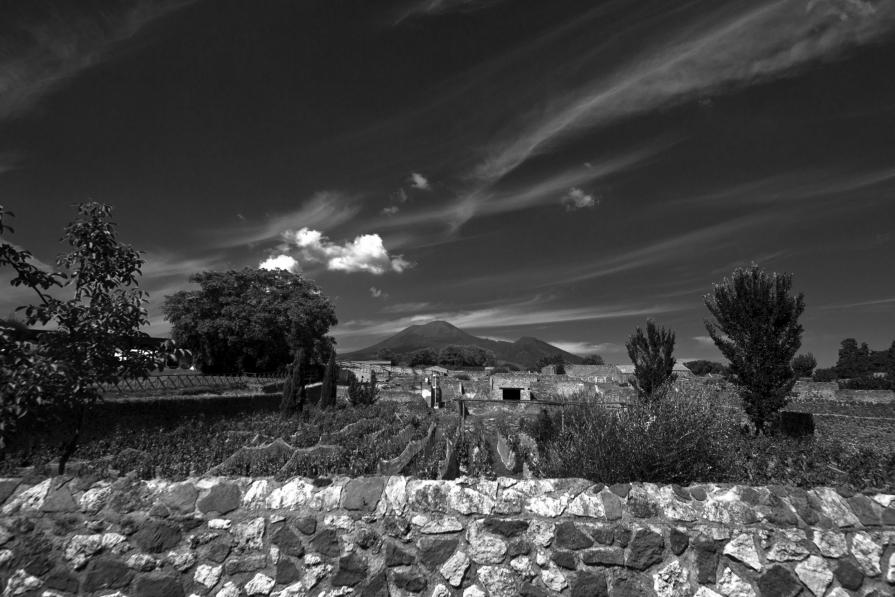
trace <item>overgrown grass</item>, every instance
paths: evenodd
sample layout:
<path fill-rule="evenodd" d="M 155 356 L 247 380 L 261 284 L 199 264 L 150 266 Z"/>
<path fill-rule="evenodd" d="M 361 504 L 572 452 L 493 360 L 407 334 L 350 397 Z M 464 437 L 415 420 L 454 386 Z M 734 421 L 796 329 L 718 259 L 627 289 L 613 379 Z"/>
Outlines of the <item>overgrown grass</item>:
<path fill-rule="evenodd" d="M 563 409 L 550 422 L 552 432 L 534 428 L 534 436 L 540 436 L 542 453 L 538 466 L 540 475 L 552 477 L 584 477 L 610 483 L 636 480 L 653 482 L 684 483 L 726 477 L 732 468 L 735 455 L 731 448 L 739 432 L 736 419 L 715 407 L 701 394 L 656 401 L 649 404 L 637 403 L 627 408 L 612 409 L 590 404 Z M 546 424 L 545 417 L 540 417 L 540 427 Z"/>
<path fill-rule="evenodd" d="M 711 390 L 695 390 L 667 396 L 653 404 L 636 404 L 626 409 L 612 410 L 593 405 L 570 408 L 523 423 L 522 431 L 537 441 L 539 454 L 529 463 L 541 477 L 581 477 L 605 483 L 640 481 L 662 483 L 726 482 L 748 484 L 779 484 L 806 487 L 824 485 L 848 487 L 854 490 L 895 490 L 895 450 L 849 444 L 836 438 L 822 437 L 792 438 L 781 435 L 752 436 L 741 429 L 742 415 L 736 410 L 719 406 Z"/>

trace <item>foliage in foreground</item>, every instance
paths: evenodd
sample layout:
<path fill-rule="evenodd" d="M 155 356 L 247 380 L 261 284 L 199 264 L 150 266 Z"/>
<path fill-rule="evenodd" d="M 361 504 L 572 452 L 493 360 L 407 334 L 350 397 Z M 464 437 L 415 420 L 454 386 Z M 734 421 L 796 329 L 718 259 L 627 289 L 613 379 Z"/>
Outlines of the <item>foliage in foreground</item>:
<path fill-rule="evenodd" d="M 752 421 L 757 432 L 763 432 L 768 425 L 772 425 L 777 412 L 785 406 L 796 379 L 791 364 L 793 357 L 800 347 L 803 328 L 798 321 L 805 307 L 803 294 L 791 295 L 792 278 L 790 274 L 767 273 L 753 263 L 749 268 L 736 268 L 731 277 L 716 285 L 711 293 L 705 296 L 705 304 L 716 321 L 706 321 L 707 331 L 722 354 L 730 363 L 731 380 L 739 387 L 745 411 Z"/>
<path fill-rule="evenodd" d="M 379 404 L 358 408 L 339 407 L 326 410 L 307 408 L 297 417 L 282 419 L 276 412 L 250 413 L 219 417 L 199 416 L 183 418 L 174 423 L 142 426 L 125 423 L 104 431 L 101 436 L 84 441 L 73 457 L 88 462 L 87 470 L 100 474 L 111 468 L 123 474 L 132 472 L 143 478 L 181 479 L 193 475 L 200 475 L 224 461 L 241 448 L 259 446 L 280 439 L 294 448 L 309 448 L 318 444 L 336 444 L 339 448 L 326 455 L 315 453 L 304 459 L 298 458 L 292 464 L 288 474 L 313 477 L 339 474 L 354 475 L 375 474 L 378 460 L 397 457 L 408 443 L 424 436 L 431 421 L 431 413 L 425 408 L 410 408 L 396 415 L 393 405 Z M 239 474 L 262 476 L 278 475 L 284 462 L 274 459 L 241 462 Z M 31 461 L 40 472 L 55 455 L 51 446 L 37 446 Z M 0 462 L 0 474 L 9 475 L 22 463 L 15 453 Z"/>
<path fill-rule="evenodd" d="M 0 330 L 0 452 L 18 428 L 53 425 L 69 432 L 59 448 L 59 473 L 64 472 L 65 463 L 77 447 L 81 430 L 91 407 L 102 398 L 99 384 L 115 384 L 124 378 L 145 377 L 151 370 L 164 367 L 165 356 L 155 349 L 147 349 L 149 336 L 139 329 L 149 323 L 145 306 L 147 294 L 137 288 L 143 261 L 140 251 L 118 241 L 109 206 L 92 201 L 78 205 L 79 218 L 66 226 L 63 238 L 72 249 L 57 259 L 58 272 L 47 273 L 37 266 L 30 253 L 6 242 L 0 242 L 0 266 L 9 266 L 16 272 L 11 285 L 29 287 L 40 303 L 24 308 L 26 327 L 39 326 L 53 329 L 39 335 L 35 343 L 17 340 Z M 0 237 L 12 231 L 3 217 L 13 215 L 0 207 Z M 63 291 L 69 298 L 58 298 Z"/>

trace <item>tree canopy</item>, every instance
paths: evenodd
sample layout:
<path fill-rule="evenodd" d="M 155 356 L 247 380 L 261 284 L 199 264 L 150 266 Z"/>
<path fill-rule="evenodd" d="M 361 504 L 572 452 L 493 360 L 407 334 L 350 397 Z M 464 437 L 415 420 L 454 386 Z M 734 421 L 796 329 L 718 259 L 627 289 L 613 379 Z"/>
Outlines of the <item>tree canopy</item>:
<path fill-rule="evenodd" d="M 758 431 L 762 431 L 786 403 L 796 380 L 791 361 L 800 347 L 803 328 L 798 321 L 805 307 L 803 294 L 791 295 L 792 277 L 788 274 L 768 273 L 754 264 L 748 267 L 735 269 L 731 277 L 714 286 L 713 292 L 705 296 L 705 304 L 716 321 L 706 321 L 707 331 L 724 357 L 728 359 L 732 379 L 739 387 L 745 410 Z"/>
<path fill-rule="evenodd" d="M 694 375 L 703 376 L 710 374 L 717 374 L 722 375 L 726 373 L 726 367 L 723 363 L 707 360 L 686 361 L 684 364 Z"/>
<path fill-rule="evenodd" d="M 77 445 L 79 432 L 90 406 L 102 398 L 101 383 L 116 383 L 123 378 L 146 376 L 150 370 L 164 367 L 164 353 L 147 349 L 149 337 L 139 329 L 149 323 L 146 310 L 147 294 L 137 288 L 143 262 L 140 251 L 118 241 L 110 206 L 92 201 L 78 205 L 78 218 L 65 228 L 63 239 L 71 249 L 57 259 L 58 272 L 46 272 L 36 266 L 30 253 L 6 242 L 0 242 L 0 266 L 9 266 L 17 273 L 11 284 L 31 288 L 39 302 L 24 308 L 26 327 L 42 326 L 45 330 L 23 341 L 5 327 L 0 328 L 0 449 L 18 424 L 60 423 L 65 435 L 59 465 L 60 473 Z M 0 207 L 0 237 L 13 231 L 4 221 L 12 214 Z"/>
<path fill-rule="evenodd" d="M 446 367 L 481 367 L 489 364 L 493 364 L 495 357 L 493 352 L 474 345 L 449 345 L 442 348 L 438 354 L 438 363 Z"/>
<path fill-rule="evenodd" d="M 642 399 L 650 399 L 656 397 L 659 390 L 668 382 L 673 380 L 673 368 L 676 361 L 673 356 L 673 352 L 675 341 L 674 331 L 659 327 L 650 318 L 647 322 L 646 334 L 641 328 L 637 327 L 626 343 L 628 354 L 635 367 L 634 376 L 632 382 L 639 395 Z"/>
<path fill-rule="evenodd" d="M 197 290 L 185 290 L 166 297 L 163 309 L 166 317 L 172 324 L 172 338 L 180 345 L 190 350 L 205 373 L 271 372 L 285 369 L 299 349 L 304 349 L 309 359 L 321 364 L 327 360 L 334 341 L 326 334 L 337 321 L 333 304 L 314 283 L 286 270 L 245 269 L 219 272 L 209 271 L 193 275 L 191 280 L 201 287 Z"/>

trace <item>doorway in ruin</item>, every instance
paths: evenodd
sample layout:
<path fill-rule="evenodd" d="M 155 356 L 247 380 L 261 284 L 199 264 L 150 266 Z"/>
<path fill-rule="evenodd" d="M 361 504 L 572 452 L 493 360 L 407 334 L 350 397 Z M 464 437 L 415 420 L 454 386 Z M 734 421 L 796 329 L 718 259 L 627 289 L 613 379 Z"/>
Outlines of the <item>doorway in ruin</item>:
<path fill-rule="evenodd" d="M 514 400 L 518 401 L 521 400 L 521 396 L 522 388 L 502 388 L 502 400 Z"/>

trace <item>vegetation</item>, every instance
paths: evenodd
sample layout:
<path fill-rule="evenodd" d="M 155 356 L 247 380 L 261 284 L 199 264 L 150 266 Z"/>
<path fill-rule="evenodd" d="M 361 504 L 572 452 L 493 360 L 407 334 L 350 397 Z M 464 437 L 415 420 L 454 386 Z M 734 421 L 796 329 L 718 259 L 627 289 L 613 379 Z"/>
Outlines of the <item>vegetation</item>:
<path fill-rule="evenodd" d="M 77 447 L 81 431 L 91 407 L 102 398 L 99 383 L 115 383 L 129 377 L 145 377 L 151 369 L 164 367 L 165 356 L 150 347 L 149 337 L 139 329 L 148 323 L 146 308 L 147 294 L 137 288 L 143 262 L 140 251 L 118 241 L 109 206 L 93 201 L 78 205 L 78 218 L 65 228 L 63 239 L 72 249 L 57 259 L 58 272 L 47 273 L 38 267 L 30 253 L 4 241 L 0 245 L 0 266 L 10 266 L 16 272 L 11 284 L 31 288 L 40 302 L 24 308 L 26 327 L 39 326 L 53 330 L 39 334 L 34 343 L 15 339 L 4 328 L 0 329 L 0 449 L 4 448 L 15 431 L 27 427 L 32 430 L 40 425 L 53 425 L 66 431 L 59 447 L 59 472 L 64 473 L 66 463 Z M 14 231 L 5 221 L 13 214 L 0 207 L 0 237 Z M 65 299 L 55 296 L 62 293 L 71 297 Z M 51 292 L 57 286 L 60 293 Z"/>
<path fill-rule="evenodd" d="M 541 415 L 531 435 L 539 439 L 542 453 L 539 475 L 549 477 L 583 477 L 607 483 L 624 482 L 635 480 L 668 483 L 687 483 L 703 480 L 722 480 L 733 465 L 730 446 L 739 430 L 732 416 L 719 416 L 717 405 L 705 395 L 666 400 L 641 401 L 626 409 L 607 409 L 594 404 L 562 409 L 552 417 Z"/>
<path fill-rule="evenodd" d="M 592 354 L 584 357 L 581 364 L 586 365 L 605 365 L 604 360 L 602 356 L 598 354 Z"/>
<path fill-rule="evenodd" d="M 336 355 L 335 350 L 332 350 L 324 372 L 321 390 L 320 403 L 321 408 L 331 408 L 336 405 L 337 393 L 337 389 L 338 367 L 336 361 Z"/>
<path fill-rule="evenodd" d="M 890 378 L 895 378 L 895 340 L 887 350 L 874 351 L 870 349 L 867 343 L 862 342 L 859 346 L 855 338 L 848 338 L 842 341 L 838 354 L 838 359 L 834 369 L 837 377 L 841 379 L 868 377 L 876 373 L 885 374 Z"/>
<path fill-rule="evenodd" d="M 411 352 L 407 357 L 409 367 L 428 366 L 438 364 L 438 355 L 434 350 L 427 348 Z"/>
<path fill-rule="evenodd" d="M 630 337 L 626 343 L 628 354 L 635 367 L 634 376 L 632 382 L 640 398 L 644 400 L 651 400 L 657 398 L 664 387 L 674 379 L 672 372 L 675 362 L 672 356 L 675 342 L 675 335 L 673 331 L 657 327 L 653 320 L 648 320 L 646 334 L 639 326 Z"/>
<path fill-rule="evenodd" d="M 350 403 L 354 406 L 368 406 L 373 404 L 378 400 L 379 392 L 375 371 L 371 371 L 369 382 L 360 382 L 353 375 L 349 382 L 348 389 L 348 395 Z"/>
<path fill-rule="evenodd" d="M 801 345 L 802 326 L 798 321 L 805 308 L 803 295 L 792 296 L 792 277 L 788 274 L 767 273 L 754 264 L 749 267 L 736 269 L 731 277 L 716 285 L 711 293 L 705 296 L 705 304 L 716 321 L 705 321 L 708 333 L 730 365 L 731 380 L 739 387 L 744 409 L 754 425 L 756 433 L 762 433 L 769 424 L 773 424 L 777 412 L 784 406 L 797 378 L 790 363 Z"/>
<path fill-rule="evenodd" d="M 723 375 L 727 373 L 727 368 L 722 363 L 708 360 L 696 360 L 683 363 L 695 376 L 703 376 L 711 374 L 719 375 Z"/>
<path fill-rule="evenodd" d="M 495 357 L 493 352 L 474 345 L 449 345 L 444 347 L 439 351 L 437 359 L 438 364 L 447 367 L 480 367 L 494 363 Z"/>
<path fill-rule="evenodd" d="M 895 389 L 895 381 L 887 377 L 864 376 L 849 379 L 839 380 L 838 385 L 840 389 L 867 390 L 891 390 Z"/>
<path fill-rule="evenodd" d="M 799 354 L 794 357 L 791 365 L 794 372 L 797 377 L 811 377 L 817 365 L 816 360 L 812 353 L 808 352 L 809 353 Z"/>
<path fill-rule="evenodd" d="M 837 376 L 835 368 L 819 368 L 814 371 L 812 379 L 817 382 L 831 382 L 837 380 Z"/>
<path fill-rule="evenodd" d="M 172 323 L 172 338 L 180 345 L 190 350 L 204 373 L 274 372 L 283 370 L 292 359 L 298 348 L 303 348 L 309 362 L 321 365 L 329 355 L 333 340 L 327 336 L 331 326 L 337 323 L 334 306 L 316 285 L 299 275 L 283 270 L 265 270 L 247 268 L 239 271 L 203 272 L 192 276 L 191 280 L 200 286 L 200 290 L 180 291 L 166 298 L 163 308 L 166 318 Z"/>
<path fill-rule="evenodd" d="M 284 385 L 280 409 L 280 413 L 282 417 L 287 418 L 301 413 L 303 409 L 306 398 L 306 373 L 307 367 L 304 349 L 299 348 L 295 356 L 293 363 L 288 371 Z"/>
<path fill-rule="evenodd" d="M 543 357 L 537 361 L 536 368 L 539 372 L 543 368 L 551 365 L 555 367 L 555 372 L 560 375 L 565 373 L 565 363 L 562 355 L 557 354 Z"/>
<path fill-rule="evenodd" d="M 427 409 L 410 406 L 397 414 L 392 405 L 374 405 L 360 408 L 306 409 L 297 417 L 284 420 L 275 412 L 240 413 L 223 416 L 194 416 L 173 418 L 167 423 L 146 425 L 133 421 L 114 424 L 83 443 L 76 452 L 76 458 L 87 463 L 81 474 L 104 474 L 111 468 L 118 474 L 133 473 L 142 478 L 182 479 L 191 475 L 200 475 L 227 460 L 242 448 L 262 446 L 278 439 L 295 448 L 309 448 L 320 443 L 339 446 L 325 457 L 313 452 L 307 458 L 296 458 L 285 472 L 283 456 L 260 456 L 236 459 L 227 474 L 302 476 L 376 474 L 379 460 L 397 457 L 409 441 L 421 439 L 431 423 L 432 415 Z M 36 446 L 35 463 L 46 463 L 54 456 L 49 446 Z M 0 474 L 14 474 L 18 459 L 10 457 L 0 463 Z"/>

